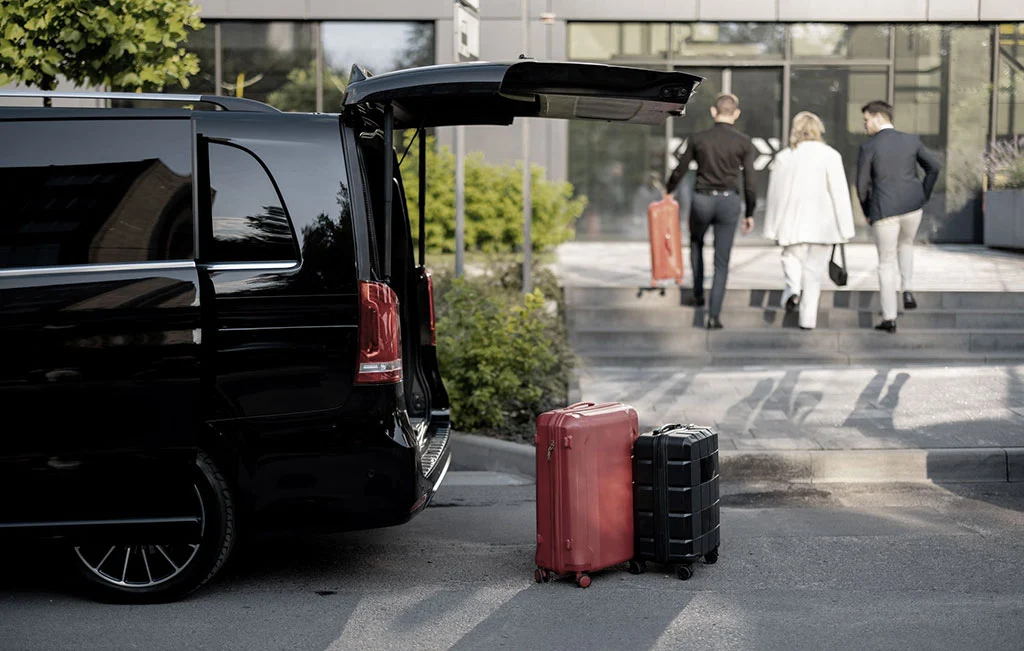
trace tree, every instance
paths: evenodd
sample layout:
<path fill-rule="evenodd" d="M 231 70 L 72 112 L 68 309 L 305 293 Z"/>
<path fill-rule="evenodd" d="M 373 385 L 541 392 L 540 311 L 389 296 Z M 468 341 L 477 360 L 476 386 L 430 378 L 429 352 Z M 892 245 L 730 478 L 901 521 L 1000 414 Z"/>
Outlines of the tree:
<path fill-rule="evenodd" d="M 425 66 L 433 64 L 435 59 L 434 30 L 434 24 L 419 22 L 408 28 L 407 41 L 401 53 L 397 56 L 394 62 L 394 69 L 402 69 Z"/>
<path fill-rule="evenodd" d="M 492 253 L 512 253 L 522 246 L 522 166 L 488 164 L 479 152 L 467 156 L 465 163 L 465 232 L 467 249 Z M 532 181 L 532 237 L 534 250 L 547 250 L 573 238 L 575 221 L 581 215 L 586 202 L 586 196 L 575 196 L 571 183 L 546 180 L 542 167 L 534 165 L 531 169 Z M 447 147 L 437 148 L 434 138 L 429 136 L 427 150 L 426 245 L 430 251 L 451 252 L 455 250 L 454 172 L 456 159 Z M 418 154 L 420 144 L 415 142 L 400 166 L 406 191 L 407 205 L 413 232 L 418 234 L 419 210 Z M 414 132 L 408 129 L 402 136 L 400 155 L 405 152 Z"/>
<path fill-rule="evenodd" d="M 269 94 L 268 103 L 283 111 L 313 111 L 316 105 L 316 81 L 315 62 L 311 62 L 307 67 L 294 69 L 287 74 L 287 83 Z M 338 75 L 325 66 L 323 70 L 323 104 L 325 112 L 340 112 L 345 89 L 348 80 Z"/>
<path fill-rule="evenodd" d="M 204 27 L 198 17 L 199 7 L 186 0 L 5 0 L 0 3 L 0 85 L 16 82 L 46 90 L 56 89 L 58 74 L 78 86 L 106 86 L 115 90 L 157 90 L 169 83 L 176 83 L 187 89 L 189 76 L 198 73 L 198 58 L 179 45 L 186 40 L 187 29 L 196 30 Z"/>

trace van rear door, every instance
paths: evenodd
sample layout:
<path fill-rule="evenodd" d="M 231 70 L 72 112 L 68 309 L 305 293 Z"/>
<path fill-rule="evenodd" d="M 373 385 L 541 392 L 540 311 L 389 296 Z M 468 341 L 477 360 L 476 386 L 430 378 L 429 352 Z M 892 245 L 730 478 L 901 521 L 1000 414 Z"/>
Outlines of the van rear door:
<path fill-rule="evenodd" d="M 444 430 L 438 415 L 447 412 L 448 402 L 438 368 L 432 328 L 432 298 L 429 278 L 422 267 L 414 267 L 408 216 L 404 211 L 405 197 L 393 145 L 395 130 L 421 129 L 432 127 L 460 125 L 509 125 L 518 117 L 603 120 L 623 123 L 659 125 L 671 115 L 683 115 L 686 103 L 703 78 L 683 73 L 584 63 L 544 62 L 527 59 L 503 63 L 481 62 L 420 67 L 375 76 L 354 65 L 343 101 L 343 120 L 359 134 L 359 162 L 373 205 L 370 231 L 381 244 L 370 247 L 378 252 L 380 276 L 394 288 L 405 311 L 402 319 L 404 328 L 418 321 L 413 335 L 403 337 L 406 403 L 411 416 L 425 424 L 428 419 Z M 422 440 L 425 469 L 433 458 L 430 448 L 437 447 L 439 458 L 445 446 L 442 436 Z"/>
<path fill-rule="evenodd" d="M 343 101 L 346 112 L 362 104 L 391 104 L 394 109 L 395 129 L 460 125 L 510 125 L 516 117 L 587 119 L 650 125 L 662 124 L 669 115 L 683 115 L 686 103 L 703 79 L 686 73 L 662 71 L 598 64 L 553 62 L 524 59 L 513 62 L 480 62 L 421 67 L 372 76 L 360 67 L 354 67 Z"/>

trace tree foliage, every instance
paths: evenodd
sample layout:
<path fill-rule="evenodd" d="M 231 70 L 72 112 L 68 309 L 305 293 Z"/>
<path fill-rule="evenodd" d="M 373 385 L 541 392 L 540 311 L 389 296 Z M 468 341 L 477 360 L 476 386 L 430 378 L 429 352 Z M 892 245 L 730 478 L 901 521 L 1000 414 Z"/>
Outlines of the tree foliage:
<path fill-rule="evenodd" d="M 154 90 L 171 82 L 188 87 L 188 77 L 198 72 L 198 58 L 180 46 L 186 39 L 188 29 L 197 30 L 203 26 L 198 17 L 199 7 L 188 0 L 0 0 L 0 85 L 16 82 L 46 90 L 54 90 L 59 74 L 78 86 L 106 86 L 116 90 Z"/>
<path fill-rule="evenodd" d="M 522 166 L 488 164 L 481 153 L 468 155 L 465 161 L 465 232 L 467 249 L 495 253 L 514 251 L 523 244 L 522 223 Z M 582 196 L 574 197 L 571 183 L 545 180 L 543 167 L 531 165 L 532 233 L 533 247 L 538 250 L 549 249 L 573 237 L 575 222 L 582 212 L 587 200 Z M 426 240 L 428 249 L 435 252 L 453 252 L 455 248 L 455 201 L 454 182 L 455 156 L 446 146 L 438 151 L 433 137 L 428 137 L 427 164 Z M 406 156 L 401 169 L 407 192 L 407 205 L 414 233 L 418 233 L 418 158 L 419 146 L 417 141 Z M 405 134 L 400 154 L 408 147 L 413 131 Z"/>
<path fill-rule="evenodd" d="M 288 73 L 286 83 L 280 88 L 270 93 L 268 97 L 268 103 L 283 111 L 311 111 L 316 105 L 316 81 L 315 62 L 311 62 L 307 67 L 294 69 Z M 340 112 L 347 81 L 324 65 L 322 82 L 323 90 L 323 106 L 325 112 Z"/>

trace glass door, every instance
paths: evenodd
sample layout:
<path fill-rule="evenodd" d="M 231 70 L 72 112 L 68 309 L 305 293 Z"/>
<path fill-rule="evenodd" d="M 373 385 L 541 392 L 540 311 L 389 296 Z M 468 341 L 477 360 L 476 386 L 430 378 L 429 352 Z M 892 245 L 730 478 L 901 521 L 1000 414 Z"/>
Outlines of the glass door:
<path fill-rule="evenodd" d="M 668 173 L 676 166 L 676 154 L 682 151 L 689 136 L 713 126 L 710 109 L 719 93 L 730 92 L 737 96 L 742 114 L 735 127 L 751 137 L 759 154 L 754 164 L 757 199 L 755 214 L 758 224 L 762 224 L 768 181 L 768 167 L 776 154 L 783 146 L 783 70 L 780 66 L 763 67 L 703 68 L 680 67 L 679 70 L 702 76 L 706 79 L 689 102 L 683 118 L 673 118 L 669 142 Z M 689 211 L 696 174 L 691 170 L 677 189 L 676 197 L 679 201 L 683 230 L 687 230 Z"/>

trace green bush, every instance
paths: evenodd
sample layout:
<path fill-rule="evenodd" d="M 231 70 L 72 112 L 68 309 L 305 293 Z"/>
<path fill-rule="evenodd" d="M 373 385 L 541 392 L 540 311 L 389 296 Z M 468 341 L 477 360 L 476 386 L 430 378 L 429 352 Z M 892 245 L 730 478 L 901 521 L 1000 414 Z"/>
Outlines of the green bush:
<path fill-rule="evenodd" d="M 466 156 L 465 164 L 465 233 L 467 250 L 491 253 L 512 252 L 522 246 L 522 166 L 488 164 L 479 153 Z M 544 169 L 538 166 L 531 166 L 532 240 L 534 249 L 540 251 L 552 248 L 574 237 L 574 223 L 582 213 L 586 197 L 574 197 L 571 183 L 544 180 Z M 438 150 L 433 137 L 428 137 L 427 164 L 426 240 L 428 251 L 449 253 L 455 251 L 455 202 L 454 183 L 455 157 L 447 147 Z M 418 232 L 418 161 L 419 145 L 416 141 L 400 166 L 406 187 L 407 205 L 414 233 Z M 411 140 L 412 132 L 406 132 L 400 152 L 405 152 Z"/>
<path fill-rule="evenodd" d="M 500 278 L 511 275 L 508 270 L 498 268 L 482 277 L 454 279 L 446 273 L 436 279 L 438 350 L 442 374 L 451 399 L 454 425 L 461 430 L 526 439 L 532 437 L 534 420 L 538 414 L 566 404 L 568 383 L 573 361 L 560 311 L 550 310 L 552 297 L 547 298 L 539 288 L 526 295 L 503 286 Z"/>

